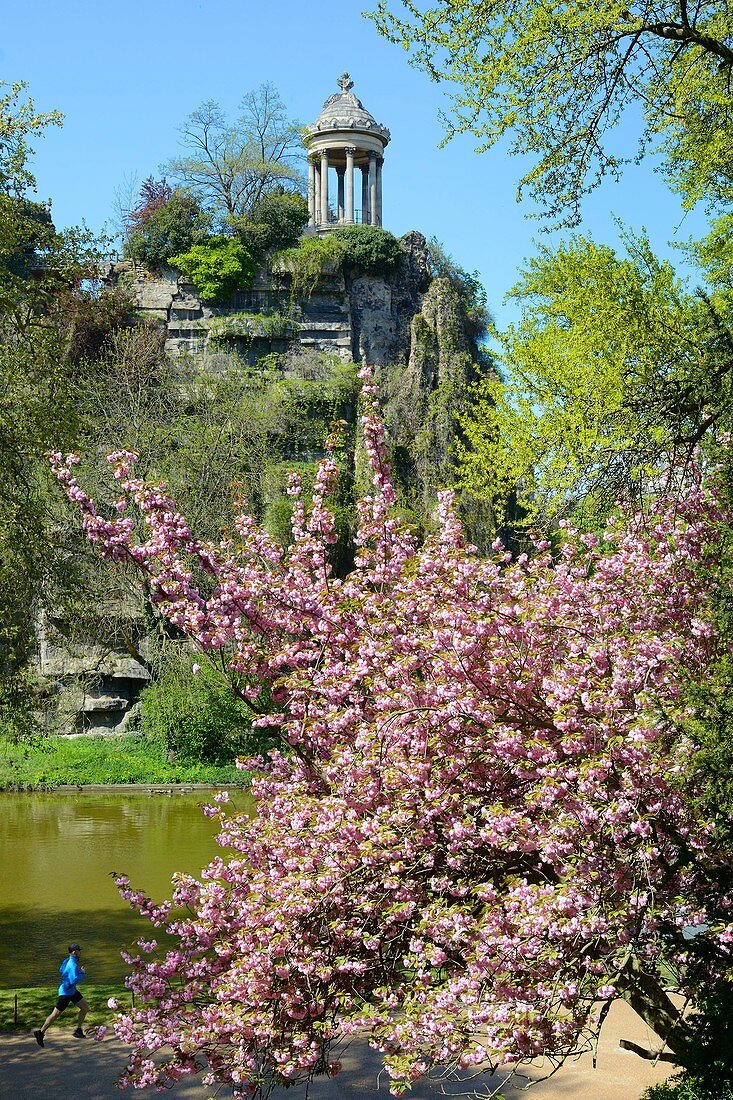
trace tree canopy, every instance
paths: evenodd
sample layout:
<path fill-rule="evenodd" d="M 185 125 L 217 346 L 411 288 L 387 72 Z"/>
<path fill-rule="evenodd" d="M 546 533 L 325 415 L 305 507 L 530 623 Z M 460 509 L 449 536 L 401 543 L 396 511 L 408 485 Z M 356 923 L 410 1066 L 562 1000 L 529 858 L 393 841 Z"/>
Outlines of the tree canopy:
<path fill-rule="evenodd" d="M 63 115 L 55 110 L 43 113 L 36 112 L 34 102 L 27 95 L 27 82 L 16 82 L 10 85 L 0 81 L 0 90 L 7 89 L 0 97 L 0 192 L 19 199 L 36 188 L 36 180 L 28 165 L 32 151 L 27 140 L 40 133 L 50 125 L 62 125 Z"/>
<path fill-rule="evenodd" d="M 173 256 L 186 251 L 194 245 L 202 243 L 208 234 L 212 217 L 203 211 L 195 196 L 182 188 L 174 190 L 166 187 L 164 181 L 152 181 L 158 187 L 149 201 L 140 203 L 128 216 L 128 232 L 125 242 L 125 253 L 155 271 L 170 263 Z M 146 185 L 151 181 L 145 181 L 140 196 L 144 198 Z"/>
<path fill-rule="evenodd" d="M 733 344 L 727 298 L 686 291 L 669 263 L 657 260 L 644 237 L 625 234 L 626 255 L 578 235 L 555 250 L 543 246 L 529 262 L 510 295 L 522 305 L 522 318 L 501 335 L 502 351 L 497 359 L 502 373 L 481 382 L 482 398 L 465 422 L 466 443 L 461 452 L 464 482 L 475 492 L 500 503 L 517 490 L 528 522 L 550 524 L 572 512 L 577 522 L 601 520 L 618 499 L 632 497 L 639 502 L 690 459 L 696 447 L 715 430 L 729 430 Z"/>
<path fill-rule="evenodd" d="M 519 193 L 527 190 L 549 217 L 573 225 L 579 220 L 579 199 L 608 175 L 615 178 L 634 154 L 617 148 L 610 132 L 624 115 L 640 115 L 638 156 L 654 145 L 664 150 L 667 174 L 689 205 L 702 198 L 729 204 L 733 196 L 733 100 L 731 93 L 733 46 L 727 0 L 700 0 L 691 6 L 684 0 L 602 0 L 592 5 L 585 0 L 549 5 L 533 0 L 486 2 L 482 0 L 457 0 L 433 6 L 408 0 L 380 0 L 372 17 L 383 35 L 412 53 L 412 60 L 433 78 L 454 86 L 451 115 L 446 121 L 448 133 L 469 132 L 479 137 L 482 151 L 507 137 L 511 153 L 529 154 L 534 163 L 519 182 Z"/>
<path fill-rule="evenodd" d="M 27 661 L 33 638 L 32 614 L 42 595 L 49 604 L 60 605 L 74 586 L 73 568 L 61 558 L 53 526 L 56 498 L 48 494 L 47 452 L 57 447 L 69 448 L 79 443 L 80 418 L 76 398 L 84 355 L 98 334 L 122 322 L 123 305 L 113 296 L 99 300 L 79 286 L 97 271 L 98 245 L 86 230 L 56 231 L 48 205 L 31 198 L 37 184 L 29 165 L 30 140 L 50 125 L 61 125 L 59 112 L 37 113 L 23 83 L 16 83 L 0 99 L 0 702 L 4 732 L 14 737 L 34 730 L 34 698 Z"/>
<path fill-rule="evenodd" d="M 190 191 L 221 225 L 246 215 L 268 194 L 277 189 L 303 190 L 303 177 L 297 163 L 303 156 L 298 125 L 288 119 L 285 106 L 273 85 L 266 82 L 244 96 L 240 104 L 240 114 L 233 123 L 229 122 L 222 107 L 210 99 L 192 113 L 180 129 L 183 154 L 167 163 L 163 171 Z"/>

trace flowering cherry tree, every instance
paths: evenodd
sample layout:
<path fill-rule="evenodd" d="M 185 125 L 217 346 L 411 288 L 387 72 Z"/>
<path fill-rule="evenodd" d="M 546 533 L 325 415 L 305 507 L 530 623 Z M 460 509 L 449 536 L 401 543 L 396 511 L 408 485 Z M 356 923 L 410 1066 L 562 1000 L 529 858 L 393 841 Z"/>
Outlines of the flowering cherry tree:
<path fill-rule="evenodd" d="M 709 826 L 695 818 L 686 774 L 691 748 L 679 731 L 685 681 L 702 673 L 714 645 L 704 568 L 715 556 L 721 509 L 697 478 L 682 505 L 660 506 L 653 517 L 612 522 L 599 537 L 566 530 L 557 546 L 541 543 L 514 562 L 498 543 L 490 559 L 466 545 L 450 494 L 440 496 L 437 531 L 420 546 L 396 519 L 374 382 L 363 370 L 363 427 L 375 489 L 360 505 L 355 569 L 343 580 L 332 575 L 328 550 L 337 537 L 327 498 L 338 472 L 333 447 L 322 462 L 308 506 L 295 479 L 292 546 L 284 551 L 245 514 L 237 518 L 234 540 L 215 546 L 198 541 L 163 489 L 136 479 L 132 454 L 111 455 L 122 491 L 114 518 L 101 516 L 73 475 L 74 457 L 54 456 L 56 475 L 81 509 L 87 533 L 112 558 L 137 562 L 158 609 L 205 653 L 222 652 L 256 710 L 266 686 L 272 706 L 256 720 L 279 737 L 280 748 L 254 764 L 255 816 L 227 811 L 228 794 L 220 793 L 206 812 L 219 817 L 223 851 L 197 878 L 178 875 L 170 901 L 159 906 L 121 877 L 120 892 L 176 944 L 164 951 L 151 938 L 129 962 L 138 1007 L 118 1017 L 117 1034 L 132 1046 L 124 1085 L 168 1087 L 191 1073 L 263 1094 L 274 1084 L 337 1071 L 338 1041 L 360 1029 L 383 1054 L 395 1095 L 435 1067 L 454 1069 L 516 1064 L 540 1054 L 559 1060 L 591 1044 L 604 1008 L 624 996 L 675 1050 L 683 1027 L 664 990 L 659 967 L 677 967 L 682 988 L 693 987 L 701 958 L 708 974 L 725 965 L 731 939 L 729 899 L 710 889 L 721 869 Z"/>

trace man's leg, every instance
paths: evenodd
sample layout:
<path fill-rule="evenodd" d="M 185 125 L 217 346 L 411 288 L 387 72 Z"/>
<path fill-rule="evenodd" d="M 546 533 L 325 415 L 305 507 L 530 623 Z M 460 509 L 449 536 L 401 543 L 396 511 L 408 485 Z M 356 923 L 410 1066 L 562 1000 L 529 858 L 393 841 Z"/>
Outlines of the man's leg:
<path fill-rule="evenodd" d="M 58 1018 L 60 1017 L 61 1013 L 55 1006 L 54 1008 L 47 1018 L 40 1030 L 44 1034 L 52 1023 Z"/>
<path fill-rule="evenodd" d="M 44 1046 L 44 1037 L 45 1033 L 51 1024 L 61 1015 L 61 1011 L 56 1006 L 46 1019 L 41 1029 L 34 1030 L 34 1036 L 38 1045 L 42 1047 Z"/>
<path fill-rule="evenodd" d="M 83 1031 L 82 1024 L 89 1010 L 88 1004 L 82 996 L 81 1000 L 77 1002 L 78 1012 L 77 1026 L 74 1034 L 77 1038 L 83 1036 Z"/>

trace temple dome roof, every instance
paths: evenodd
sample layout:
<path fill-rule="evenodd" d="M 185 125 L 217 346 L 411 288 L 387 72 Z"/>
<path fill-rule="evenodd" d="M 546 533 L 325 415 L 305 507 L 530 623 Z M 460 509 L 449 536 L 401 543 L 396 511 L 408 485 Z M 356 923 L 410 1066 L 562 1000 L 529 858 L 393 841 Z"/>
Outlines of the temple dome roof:
<path fill-rule="evenodd" d="M 348 73 L 343 73 L 338 82 L 342 91 L 328 97 L 320 114 L 313 124 L 305 128 L 305 140 L 311 139 L 322 133 L 332 131 L 352 131 L 366 133 L 377 137 L 385 147 L 390 139 L 389 130 L 377 122 L 352 91 L 353 84 Z"/>

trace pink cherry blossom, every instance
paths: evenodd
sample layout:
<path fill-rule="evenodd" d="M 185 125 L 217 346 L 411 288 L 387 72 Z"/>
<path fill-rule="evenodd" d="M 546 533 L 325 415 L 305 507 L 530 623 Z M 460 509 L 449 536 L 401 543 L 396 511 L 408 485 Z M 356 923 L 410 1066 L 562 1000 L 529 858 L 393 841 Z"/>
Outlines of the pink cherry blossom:
<path fill-rule="evenodd" d="M 731 951 L 731 898 L 708 884 L 731 877 L 708 823 L 698 816 L 690 742 L 682 733 L 688 681 L 702 676 L 717 646 L 707 571 L 728 516 L 697 470 L 682 501 L 658 502 L 654 515 L 612 518 L 599 539 L 565 529 L 554 549 L 545 540 L 515 562 L 499 542 L 485 559 L 465 542 L 451 493 L 440 493 L 437 528 L 421 546 L 398 521 L 372 372 L 364 368 L 363 433 L 374 489 L 360 504 L 356 564 L 350 576 L 335 577 L 328 557 L 336 529 L 328 501 L 338 469 L 332 439 L 309 504 L 293 478 L 293 544 L 285 552 L 245 513 L 236 518 L 236 540 L 215 545 L 197 539 L 162 486 L 148 486 L 134 475 L 134 455 L 122 451 L 112 458 L 125 508 L 105 519 L 72 474 L 76 459 L 53 456 L 55 474 L 80 511 L 88 535 L 111 560 L 135 562 L 156 606 L 204 654 L 215 654 L 237 672 L 258 725 L 271 731 L 280 745 L 264 760 L 239 762 L 253 771 L 254 816 L 244 815 L 222 795 L 203 810 L 219 820 L 222 854 L 196 877 L 175 876 L 171 901 L 158 906 L 123 875 L 116 880 L 122 897 L 174 940 L 170 950 L 143 939 L 128 959 L 135 1007 L 117 1019 L 116 1034 L 132 1048 L 123 1086 L 166 1088 L 192 1074 L 257 1095 L 271 1086 L 337 1072 L 339 1043 L 361 1029 L 382 1053 L 395 1095 L 433 1068 L 512 1065 L 540 1054 L 555 1062 L 589 1046 L 602 1004 L 622 995 L 653 1015 L 652 987 L 663 997 L 670 967 L 688 992 L 695 984 L 701 943 L 708 974 L 726 965 Z M 262 714 L 263 685 L 273 704 Z"/>

